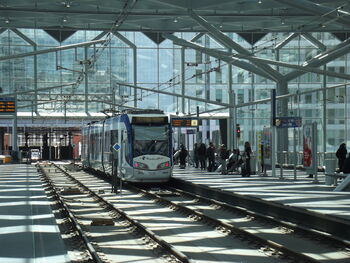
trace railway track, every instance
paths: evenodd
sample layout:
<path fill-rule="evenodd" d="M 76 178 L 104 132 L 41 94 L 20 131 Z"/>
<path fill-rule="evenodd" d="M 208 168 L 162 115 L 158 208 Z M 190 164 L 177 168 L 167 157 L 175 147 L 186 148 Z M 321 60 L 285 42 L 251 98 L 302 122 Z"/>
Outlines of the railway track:
<path fill-rule="evenodd" d="M 183 262 L 192 262 L 186 256 L 172 247 L 166 242 L 120 210 L 115 207 L 111 202 L 116 199 L 116 195 L 105 193 L 111 188 L 102 182 L 98 186 L 98 194 L 70 175 L 58 166 L 40 166 L 39 168 L 45 181 L 66 213 L 69 221 L 85 246 L 86 253 L 88 253 L 89 262 L 166 262 L 172 263 Z"/>
<path fill-rule="evenodd" d="M 173 188 L 163 189 L 143 189 L 133 186 L 128 186 L 121 195 L 105 194 L 103 198 L 110 203 L 108 208 L 114 207 L 140 224 L 142 228 L 161 238 L 162 242 L 173 248 L 190 261 L 201 262 L 323 262 L 341 263 L 349 261 L 350 256 L 348 243 L 339 239 L 328 237 L 317 231 L 313 231 L 284 222 L 279 221 L 273 218 L 232 206 Z M 110 185 L 102 180 L 84 172 L 69 172 L 57 167 L 66 176 L 70 174 L 82 184 L 86 184 L 94 193 L 110 190 Z"/>
<path fill-rule="evenodd" d="M 323 232 L 298 225 L 258 213 L 239 207 L 230 205 L 178 189 L 172 188 L 166 189 L 174 194 L 164 197 L 170 202 L 198 212 L 198 216 L 214 218 L 232 227 L 238 228 L 248 232 L 262 239 L 271 241 L 278 251 L 279 247 L 288 249 L 286 253 L 295 254 L 296 257 L 301 254 L 306 256 L 305 260 L 310 259 L 310 262 L 336 262 L 343 263 L 350 261 L 350 241 L 338 238 Z M 303 260 L 302 256 L 299 260 Z"/>

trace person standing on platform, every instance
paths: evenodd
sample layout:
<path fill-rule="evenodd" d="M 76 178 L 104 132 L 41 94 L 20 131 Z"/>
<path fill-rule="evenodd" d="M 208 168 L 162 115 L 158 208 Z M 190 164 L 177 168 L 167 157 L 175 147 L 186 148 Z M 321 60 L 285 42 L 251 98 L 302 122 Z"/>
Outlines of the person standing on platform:
<path fill-rule="evenodd" d="M 204 143 L 201 143 L 198 149 L 198 157 L 200 164 L 200 166 L 201 170 L 205 170 L 206 168 L 206 147 Z"/>
<path fill-rule="evenodd" d="M 221 166 L 221 174 L 227 174 L 227 166 L 226 161 L 229 157 L 229 152 L 226 147 L 225 144 L 222 144 L 220 148 L 220 152 Z"/>
<path fill-rule="evenodd" d="M 341 143 L 336 153 L 336 157 L 338 158 L 338 164 L 339 168 L 338 172 L 342 172 L 343 170 L 344 160 L 345 162 L 347 152 L 346 145 L 345 143 Z"/>
<path fill-rule="evenodd" d="M 215 166 L 215 148 L 212 142 L 210 142 L 208 147 L 206 151 L 206 153 L 208 160 L 208 171 L 211 172 L 214 170 Z"/>
<path fill-rule="evenodd" d="M 247 140 L 244 145 L 244 150 L 245 162 L 244 169 L 242 169 L 242 176 L 245 177 L 249 177 L 251 174 L 250 160 L 252 152 L 252 150 L 249 142 Z"/>
<path fill-rule="evenodd" d="M 195 167 L 196 168 L 200 167 L 199 166 L 199 162 L 198 153 L 199 147 L 197 143 L 194 144 L 193 152 Z"/>
<path fill-rule="evenodd" d="M 180 148 L 179 158 L 180 162 L 180 168 L 185 169 L 186 165 L 186 160 L 188 153 L 188 152 L 185 146 L 183 145 L 181 145 Z"/>
<path fill-rule="evenodd" d="M 346 174 L 350 174 L 350 153 L 349 153 L 347 158 L 345 160 L 343 164 L 343 173 Z"/>

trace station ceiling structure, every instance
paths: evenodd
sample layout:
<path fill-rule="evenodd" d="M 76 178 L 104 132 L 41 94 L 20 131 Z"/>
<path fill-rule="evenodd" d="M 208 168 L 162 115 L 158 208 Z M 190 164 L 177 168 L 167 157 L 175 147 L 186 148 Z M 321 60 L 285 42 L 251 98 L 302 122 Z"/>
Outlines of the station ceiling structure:
<path fill-rule="evenodd" d="M 200 1 L 192 0 L 144 0 L 140 1 L 134 0 L 125 1 L 107 0 L 102 1 L 92 0 L 53 1 L 39 0 L 32 1 L 18 0 L 1 0 L 0 5 L 0 27 L 21 28 L 37 28 L 49 30 L 97 30 L 108 31 L 114 26 L 123 31 L 162 32 L 205 32 L 202 26 L 197 23 L 190 14 L 191 10 L 211 24 L 220 27 L 221 31 L 251 33 L 285 32 L 313 32 L 317 31 L 343 33 L 348 30 L 350 23 L 350 6 L 348 1 L 340 0 L 235 0 L 204 0 Z"/>
<path fill-rule="evenodd" d="M 158 45 L 167 38 L 182 48 L 189 48 L 273 81 L 282 94 L 287 94 L 288 82 L 307 72 L 325 75 L 349 81 L 349 75 L 342 72 L 336 72 L 320 67 L 350 52 L 349 28 L 350 24 L 350 3 L 346 0 L 201 0 L 106 0 L 102 1 L 92 0 L 53 1 L 41 0 L 30 1 L 20 0 L 0 0 L 0 34 L 9 28 L 35 48 L 35 44 L 17 29 L 43 29 L 60 43 L 76 32 L 81 30 L 96 31 L 102 31 L 104 35 L 89 42 L 70 45 L 66 48 L 83 47 L 99 44 L 103 47 L 107 41 L 101 39 L 109 32 L 117 34 L 120 39 L 124 37 L 117 32 L 142 32 Z M 225 33 L 236 33 L 252 45 L 271 32 L 287 33 L 287 37 L 273 49 L 279 50 L 297 35 L 301 35 L 313 44 L 319 54 L 302 64 L 294 64 L 252 55 L 250 51 L 228 37 Z M 330 48 L 326 46 L 314 37 L 311 32 L 326 32 L 331 33 L 338 38 L 340 44 Z M 206 33 L 224 49 L 218 50 L 201 46 L 195 41 Z M 38 50 L 21 55 L 17 54 L 0 57 L 0 61 L 35 55 L 63 50 L 60 45 L 56 48 L 46 50 Z M 191 40 L 186 40 L 175 35 L 178 32 L 194 32 L 198 35 Z M 83 82 L 79 76 L 77 82 L 64 84 L 59 87 L 75 87 Z M 233 104 L 231 98 L 227 103 L 215 101 L 215 105 L 226 108 Z M 182 93 L 182 99 L 195 99 L 206 103 L 207 98 L 196 98 L 188 96 Z M 287 68 L 293 71 L 283 75 L 275 66 Z M 124 38 L 124 42 L 132 49 L 136 50 L 134 44 Z M 163 91 L 155 91 L 171 97 L 174 93 Z M 139 90 L 152 91 L 151 87 L 137 87 Z M 86 91 L 84 100 L 87 105 L 89 95 Z M 136 87 L 136 77 L 130 87 Z M 45 90 L 47 88 L 36 88 L 36 92 Z M 26 90 L 22 97 L 28 94 Z"/>

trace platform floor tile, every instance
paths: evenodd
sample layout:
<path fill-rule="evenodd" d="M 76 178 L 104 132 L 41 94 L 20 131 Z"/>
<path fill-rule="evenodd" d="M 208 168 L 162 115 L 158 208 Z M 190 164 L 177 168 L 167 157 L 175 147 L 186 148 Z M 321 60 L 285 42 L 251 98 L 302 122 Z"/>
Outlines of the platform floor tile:
<path fill-rule="evenodd" d="M 12 164 L 8 165 L 0 165 L 0 262 L 13 263 L 36 263 L 47 262 L 54 263 L 69 262 L 66 249 L 61 238 L 59 230 L 56 224 L 55 219 L 44 191 L 35 166 L 22 164 Z"/>

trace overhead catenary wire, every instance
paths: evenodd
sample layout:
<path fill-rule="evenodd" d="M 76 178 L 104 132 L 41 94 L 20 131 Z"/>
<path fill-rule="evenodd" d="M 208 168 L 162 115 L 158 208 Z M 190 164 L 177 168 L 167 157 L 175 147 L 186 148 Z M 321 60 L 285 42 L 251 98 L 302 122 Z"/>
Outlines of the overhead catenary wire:
<path fill-rule="evenodd" d="M 164 91 L 176 85 L 179 85 L 181 82 L 181 80 L 180 80 L 176 82 L 172 82 L 172 80 L 176 79 L 178 76 L 180 79 L 180 73 L 169 80 L 165 82 L 160 84 L 156 87 L 154 89 L 155 91 L 160 90 L 160 91 Z M 217 67 L 213 67 L 206 71 L 204 71 L 200 73 L 193 74 L 193 75 L 185 79 L 185 81 L 188 81 L 198 76 L 210 73 L 216 71 L 217 69 L 227 65 L 227 63 L 223 63 L 225 64 L 221 64 Z M 166 87 L 162 89 L 159 89 L 159 88 L 167 83 L 171 83 Z M 150 96 L 152 94 L 147 94 L 149 95 L 143 95 L 143 98 L 146 97 Z M 201 64 L 208 64 L 212 63 L 213 61 L 208 62 Z M 143 93 L 143 92 L 147 93 L 151 91 L 141 91 L 142 95 Z M 127 103 L 135 101 L 136 100 L 128 100 Z M 186 67 L 185 71 L 189 69 L 191 67 Z M 216 62 L 219 60 L 215 59 L 214 62 Z"/>
<path fill-rule="evenodd" d="M 93 66 L 97 61 L 105 49 L 110 43 L 112 39 L 113 35 L 124 22 L 128 16 L 130 12 L 135 6 L 138 0 L 125 0 L 125 2 L 122 9 L 117 18 L 114 22 L 109 31 L 106 35 L 105 40 L 102 44 L 101 46 L 96 49 L 95 49 L 93 54 L 84 64 L 85 68 L 81 71 L 77 79 L 73 84 L 72 87 L 72 91 L 69 97 L 66 98 L 67 102 L 69 100 L 72 95 L 74 95 L 75 91 L 83 81 L 87 74 L 89 69 L 91 69 Z"/>

